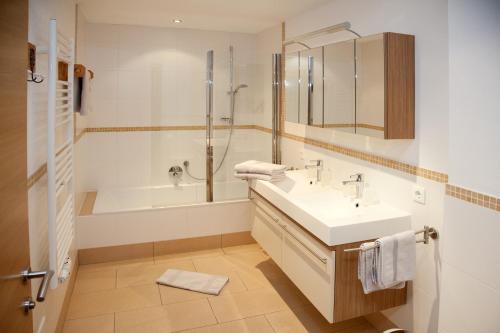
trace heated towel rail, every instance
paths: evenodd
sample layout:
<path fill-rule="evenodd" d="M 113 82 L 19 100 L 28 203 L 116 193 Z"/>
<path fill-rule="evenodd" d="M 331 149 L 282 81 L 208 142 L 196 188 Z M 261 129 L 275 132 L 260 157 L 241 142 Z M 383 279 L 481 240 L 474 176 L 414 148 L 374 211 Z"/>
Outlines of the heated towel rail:
<path fill-rule="evenodd" d="M 47 174 L 48 178 L 48 224 L 49 246 L 49 266 L 55 273 L 50 283 L 51 288 L 55 288 L 66 279 L 70 260 L 69 253 L 74 237 L 75 216 L 74 211 L 73 136 L 73 77 L 74 55 L 74 40 L 64 35 L 58 30 L 56 19 L 51 19 L 49 26 L 48 71 L 48 139 Z M 60 80 L 59 67 L 60 62 L 67 65 L 67 80 Z"/>

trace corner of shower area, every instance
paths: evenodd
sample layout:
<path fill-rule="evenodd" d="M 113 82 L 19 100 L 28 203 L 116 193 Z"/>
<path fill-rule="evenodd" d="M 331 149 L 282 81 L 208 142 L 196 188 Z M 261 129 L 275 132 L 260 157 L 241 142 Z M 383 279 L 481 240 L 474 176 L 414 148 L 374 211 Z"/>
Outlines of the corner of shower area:
<path fill-rule="evenodd" d="M 78 248 L 89 248 L 204 236 L 219 233 L 229 233 L 249 230 L 248 186 L 245 181 L 234 178 L 232 169 L 236 163 L 251 159 L 271 161 L 272 142 L 270 130 L 271 103 L 264 92 L 267 88 L 271 92 L 271 51 L 263 62 L 256 51 L 258 37 L 254 34 L 87 23 L 80 53 L 87 66 L 96 73 L 93 82 L 92 111 L 78 119 L 87 128 L 77 147 L 76 175 L 78 191 L 86 195 L 80 215 L 77 219 Z"/>

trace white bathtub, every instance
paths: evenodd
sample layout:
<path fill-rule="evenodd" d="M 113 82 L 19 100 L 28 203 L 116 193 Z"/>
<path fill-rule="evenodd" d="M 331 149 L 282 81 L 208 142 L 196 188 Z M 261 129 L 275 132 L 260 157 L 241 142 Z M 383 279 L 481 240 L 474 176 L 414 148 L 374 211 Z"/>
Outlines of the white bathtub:
<path fill-rule="evenodd" d="M 142 210 L 200 203 L 206 202 L 206 188 L 204 183 L 189 184 L 152 186 L 109 189 L 99 190 L 97 196 L 93 210 L 93 214 Z M 247 183 L 240 180 L 228 182 L 219 182 L 214 184 L 214 201 L 227 201 L 247 198 L 248 193 Z"/>
<path fill-rule="evenodd" d="M 76 224 L 77 232 L 77 245 L 79 249 L 102 247 L 206 236 L 246 231 L 251 230 L 250 205 L 247 183 L 242 181 L 214 184 L 214 195 L 216 202 L 210 203 L 205 202 L 205 184 L 185 184 L 178 186 L 173 185 L 102 190 L 98 192 L 92 215 L 78 216 Z"/>

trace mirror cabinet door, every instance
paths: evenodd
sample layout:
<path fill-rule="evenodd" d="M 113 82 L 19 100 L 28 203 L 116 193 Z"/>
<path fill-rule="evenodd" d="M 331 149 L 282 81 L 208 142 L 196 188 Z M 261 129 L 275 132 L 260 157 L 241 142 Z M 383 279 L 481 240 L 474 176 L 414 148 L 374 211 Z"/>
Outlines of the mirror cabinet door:
<path fill-rule="evenodd" d="M 307 125 L 321 127 L 323 122 L 323 47 L 300 51 L 299 68 L 299 123 Z"/>
<path fill-rule="evenodd" d="M 384 63 L 384 38 L 382 33 L 376 35 L 360 38 L 355 41 L 356 55 L 356 133 L 380 138 L 384 138 L 385 96 L 385 85 L 384 74 L 385 70 Z"/>
<path fill-rule="evenodd" d="M 299 52 L 293 52 L 291 53 L 287 53 L 285 57 L 285 77 L 284 81 L 285 91 L 285 108 L 286 112 L 285 117 L 286 121 L 295 123 L 299 123 L 299 60 L 300 62 Z"/>
<path fill-rule="evenodd" d="M 349 41 L 341 42 L 324 46 L 324 122 L 323 127 L 351 133 L 355 133 L 355 60 L 355 48 L 354 39 Z"/>

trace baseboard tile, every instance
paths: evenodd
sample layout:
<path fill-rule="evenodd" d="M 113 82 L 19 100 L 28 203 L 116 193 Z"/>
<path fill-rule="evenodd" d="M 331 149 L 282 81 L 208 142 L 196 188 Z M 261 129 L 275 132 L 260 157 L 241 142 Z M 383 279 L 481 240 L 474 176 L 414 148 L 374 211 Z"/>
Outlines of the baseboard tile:
<path fill-rule="evenodd" d="M 250 230 L 244 232 L 240 232 L 199 237 L 152 242 L 114 246 L 82 249 L 78 250 L 78 257 L 81 265 L 92 264 L 115 261 L 139 259 L 178 253 L 207 250 L 255 243 L 255 240 L 251 237 Z"/>

